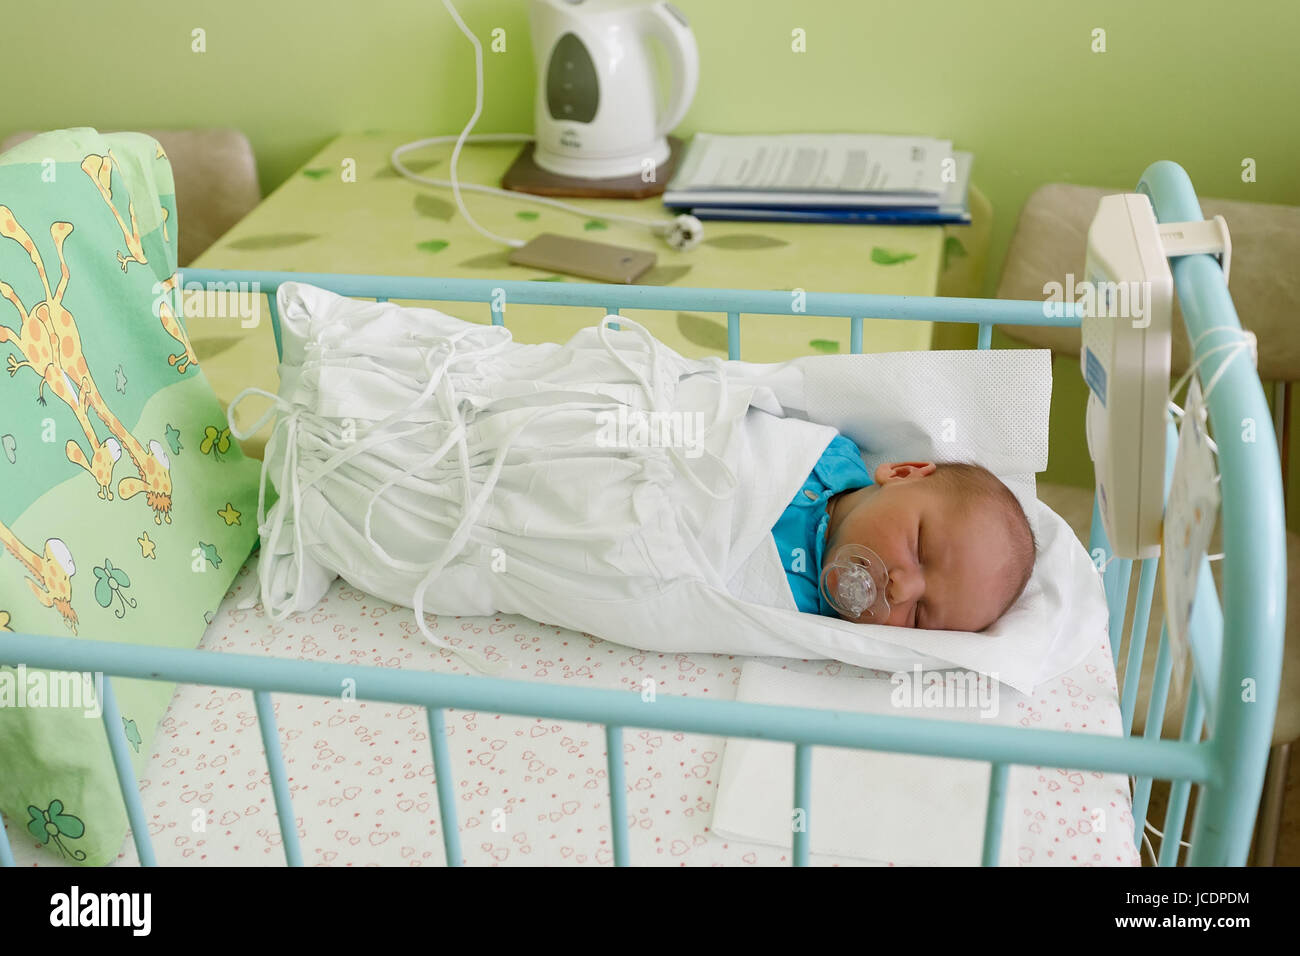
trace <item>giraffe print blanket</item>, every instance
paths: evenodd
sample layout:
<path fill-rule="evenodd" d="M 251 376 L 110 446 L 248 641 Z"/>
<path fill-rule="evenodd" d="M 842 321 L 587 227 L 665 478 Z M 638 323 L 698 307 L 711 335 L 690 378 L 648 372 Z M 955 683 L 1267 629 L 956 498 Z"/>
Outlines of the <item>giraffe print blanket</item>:
<path fill-rule="evenodd" d="M 230 440 L 221 409 L 189 343 L 184 323 L 206 320 L 185 313 L 177 279 L 177 220 L 171 168 L 161 145 L 141 134 L 74 129 L 43 133 L 0 156 L 0 584 L 0 631 L 87 637 L 96 640 L 193 647 L 256 539 L 256 527 L 242 516 L 254 510 L 257 467 Z M 67 858 L 92 862 L 117 852 L 126 824 L 98 722 L 83 719 L 93 700 L 62 707 L 54 699 L 23 707 L 5 697 L 17 674 L 0 665 L 0 808 L 13 820 L 33 820 L 32 836 Z M 126 735 L 135 751 L 145 753 L 172 689 L 117 682 Z M 56 840 L 48 827 L 64 828 Z"/>

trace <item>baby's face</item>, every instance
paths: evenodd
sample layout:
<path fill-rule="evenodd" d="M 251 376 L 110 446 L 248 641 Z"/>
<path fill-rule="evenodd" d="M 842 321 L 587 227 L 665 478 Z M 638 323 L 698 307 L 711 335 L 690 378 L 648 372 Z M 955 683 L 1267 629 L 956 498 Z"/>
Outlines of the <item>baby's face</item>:
<path fill-rule="evenodd" d="M 873 550 L 883 560 L 889 575 L 886 591 L 890 612 L 887 625 L 945 630 L 980 631 L 995 621 L 1015 588 L 1012 540 L 996 509 L 975 501 L 961 501 L 960 489 L 932 476 L 936 466 L 930 463 L 890 463 L 876 469 L 875 485 L 839 496 L 825 546 L 825 561 L 843 544 L 858 544 Z"/>

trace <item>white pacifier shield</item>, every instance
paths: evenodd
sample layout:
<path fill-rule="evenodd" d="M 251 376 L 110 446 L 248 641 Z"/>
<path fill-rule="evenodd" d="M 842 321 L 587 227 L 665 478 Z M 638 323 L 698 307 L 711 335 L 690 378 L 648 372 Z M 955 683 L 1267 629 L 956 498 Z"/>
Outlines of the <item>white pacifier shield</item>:
<path fill-rule="evenodd" d="M 869 622 L 882 623 L 889 617 L 890 609 L 885 593 L 888 579 L 888 573 L 883 561 L 874 551 L 858 544 L 847 544 L 839 547 L 822 569 L 819 587 L 824 597 L 840 616 L 850 620 L 864 619 Z"/>

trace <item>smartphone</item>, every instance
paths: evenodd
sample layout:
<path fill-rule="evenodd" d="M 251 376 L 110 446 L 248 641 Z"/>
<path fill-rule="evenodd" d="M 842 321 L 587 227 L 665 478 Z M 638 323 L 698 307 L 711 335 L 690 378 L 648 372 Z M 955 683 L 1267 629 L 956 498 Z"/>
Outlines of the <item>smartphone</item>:
<path fill-rule="evenodd" d="M 655 253 L 542 232 L 523 247 L 515 248 L 507 257 L 511 263 L 608 282 L 629 284 L 656 264 L 657 258 Z"/>

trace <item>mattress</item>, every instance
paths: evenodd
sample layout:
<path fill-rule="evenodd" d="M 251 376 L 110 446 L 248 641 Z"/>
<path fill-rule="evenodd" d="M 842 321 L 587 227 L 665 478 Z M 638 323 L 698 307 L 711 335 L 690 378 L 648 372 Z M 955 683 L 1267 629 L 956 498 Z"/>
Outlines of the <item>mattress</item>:
<path fill-rule="evenodd" d="M 445 861 L 425 712 L 413 706 L 274 694 L 275 709 L 305 861 L 309 865 L 431 866 Z M 447 710 L 446 723 L 464 858 L 469 865 L 601 865 L 613 862 L 602 725 Z M 161 865 L 283 866 L 284 856 L 252 695 L 242 690 L 181 685 L 164 717 L 140 788 L 157 858 Z M 465 674 L 465 664 L 421 638 L 408 608 L 379 601 L 337 579 L 315 609 L 272 623 L 257 607 L 256 555 L 241 570 L 199 645 L 206 653 L 231 653 Z M 628 728 L 624 732 L 630 859 L 637 865 L 788 865 L 789 849 L 721 838 L 711 832 L 726 738 Z M 745 658 L 720 655 L 645 653 L 584 634 L 509 616 L 437 619 L 429 615 L 430 628 L 449 643 L 502 654 L 512 663 L 505 676 L 572 687 L 640 690 L 644 678 L 655 679 L 660 693 L 734 700 Z M 1050 768 L 1030 768 L 1012 778 L 1006 826 L 1015 830 L 1013 864 L 1137 865 L 1129 795 L 1123 777 Z M 1118 734 L 1119 712 L 1109 649 L 1102 644 L 1079 666 L 1017 702 L 1025 726 Z M 9 821 L 9 837 L 18 865 L 64 865 Z M 841 664 L 767 659 L 774 667 L 868 679 L 883 675 Z M 1062 807 L 1071 801 L 1111 808 L 1102 833 L 1083 828 Z M 815 865 L 891 864 L 814 854 Z M 135 865 L 137 852 L 128 838 L 115 865 Z"/>

